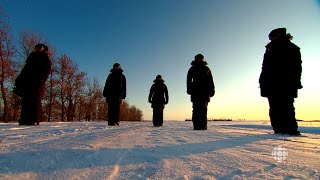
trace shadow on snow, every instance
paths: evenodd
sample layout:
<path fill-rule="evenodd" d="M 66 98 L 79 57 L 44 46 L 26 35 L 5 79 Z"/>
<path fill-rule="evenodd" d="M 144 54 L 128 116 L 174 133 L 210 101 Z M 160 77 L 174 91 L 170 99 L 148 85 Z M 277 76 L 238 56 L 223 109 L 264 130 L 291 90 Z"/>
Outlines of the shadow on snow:
<path fill-rule="evenodd" d="M 34 172 L 42 173 L 45 172 L 51 172 L 70 169 L 76 169 L 89 168 L 103 166 L 125 165 L 145 163 L 159 163 L 161 160 L 169 158 L 177 158 L 195 154 L 198 154 L 241 146 L 257 141 L 262 140 L 257 136 L 248 135 L 250 136 L 236 137 L 213 141 L 187 144 L 164 146 L 151 147 L 145 148 L 141 147 L 127 148 L 114 148 L 112 149 L 106 148 L 90 150 L 82 149 L 70 149 L 62 150 L 60 149 L 44 151 L 26 152 L 18 152 L 0 155 L 0 173 L 11 173 Z"/>

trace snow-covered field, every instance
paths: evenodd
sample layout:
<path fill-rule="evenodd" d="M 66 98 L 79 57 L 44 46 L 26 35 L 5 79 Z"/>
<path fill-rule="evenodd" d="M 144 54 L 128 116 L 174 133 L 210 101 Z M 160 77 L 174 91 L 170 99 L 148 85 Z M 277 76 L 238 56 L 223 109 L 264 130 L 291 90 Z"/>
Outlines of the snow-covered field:
<path fill-rule="evenodd" d="M 320 123 L 309 123 L 299 124 L 303 137 L 292 137 L 284 135 L 273 135 L 268 121 L 252 122 L 209 122 L 207 131 L 192 131 L 192 122 L 176 121 L 164 121 L 164 127 L 157 128 L 153 127 L 151 122 L 121 122 L 120 127 L 108 127 L 105 122 L 46 123 L 42 123 L 38 126 L 27 127 L 14 124 L 0 124 L 0 179 L 145 179 L 315 179 L 320 180 Z"/>

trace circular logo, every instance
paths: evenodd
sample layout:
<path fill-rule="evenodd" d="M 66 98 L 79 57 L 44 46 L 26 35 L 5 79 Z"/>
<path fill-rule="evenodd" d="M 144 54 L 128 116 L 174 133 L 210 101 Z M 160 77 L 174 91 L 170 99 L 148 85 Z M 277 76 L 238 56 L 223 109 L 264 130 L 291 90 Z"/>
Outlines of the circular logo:
<path fill-rule="evenodd" d="M 283 147 L 280 145 L 279 145 L 273 149 L 272 154 L 273 158 L 278 162 L 282 162 L 285 161 L 286 157 L 287 159 L 288 153 L 287 149 Z"/>

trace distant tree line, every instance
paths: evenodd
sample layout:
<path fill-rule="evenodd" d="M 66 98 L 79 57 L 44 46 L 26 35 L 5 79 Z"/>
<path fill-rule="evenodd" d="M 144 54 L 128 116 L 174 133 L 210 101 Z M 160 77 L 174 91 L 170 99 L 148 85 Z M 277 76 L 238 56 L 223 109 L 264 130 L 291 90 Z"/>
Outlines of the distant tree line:
<path fill-rule="evenodd" d="M 18 121 L 20 114 L 20 110 L 21 98 L 12 93 L 14 86 L 15 79 L 20 72 L 28 56 L 33 50 L 36 43 L 44 43 L 48 45 L 51 53 L 52 69 L 46 84 L 46 94 L 42 102 L 43 106 L 43 119 L 47 121 L 80 121 L 85 120 L 89 121 L 102 120 L 107 120 L 108 106 L 105 99 L 102 95 L 102 87 L 96 78 L 89 79 L 85 72 L 81 71 L 78 66 L 72 58 L 66 54 L 58 55 L 56 49 L 40 34 L 27 30 L 20 32 L 18 39 L 14 39 L 10 28 L 9 19 L 0 5 L 0 87 L 1 95 L 0 112 L 2 112 L 2 119 L 4 122 L 13 121 Z M 143 114 L 141 110 L 134 106 L 130 106 L 128 102 L 123 101 L 121 108 L 120 121 L 139 121 L 143 119 Z"/>

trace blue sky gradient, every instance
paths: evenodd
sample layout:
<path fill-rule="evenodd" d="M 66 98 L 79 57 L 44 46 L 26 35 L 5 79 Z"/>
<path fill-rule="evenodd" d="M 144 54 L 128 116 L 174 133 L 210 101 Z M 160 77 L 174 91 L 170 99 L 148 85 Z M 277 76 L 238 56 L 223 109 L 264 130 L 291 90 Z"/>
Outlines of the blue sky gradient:
<path fill-rule="evenodd" d="M 224 1 L 210 0 L 97 0 L 88 1 L 68 0 L 44 0 L 40 1 L 32 0 L 24 0 L 16 1 L 2 0 L 1 3 L 10 17 L 10 22 L 15 34 L 24 29 L 29 29 L 44 35 L 51 44 L 55 46 L 60 54 L 65 53 L 70 56 L 89 77 L 97 77 L 102 86 L 110 69 L 115 62 L 120 62 L 127 78 L 128 88 L 127 102 L 143 110 L 145 119 L 151 119 L 152 110 L 147 100 L 150 87 L 157 74 L 161 74 L 166 82 L 169 91 L 170 101 L 165 110 L 165 119 L 173 120 L 190 118 L 192 113 L 192 105 L 189 97 L 186 93 L 186 75 L 194 56 L 200 52 L 204 55 L 213 73 L 216 86 L 216 96 L 211 99 L 208 112 L 208 118 L 215 118 L 252 119 L 253 120 L 268 119 L 268 104 L 266 99 L 261 97 L 258 82 L 265 46 L 269 42 L 267 37 L 272 28 L 285 27 L 294 37 L 293 42 L 302 48 L 303 68 L 302 82 L 304 86 L 296 100 L 297 119 L 320 119 L 319 104 L 320 100 L 319 69 L 320 15 L 319 0 L 272 0 L 268 1 L 246 0 L 228 0 Z"/>

